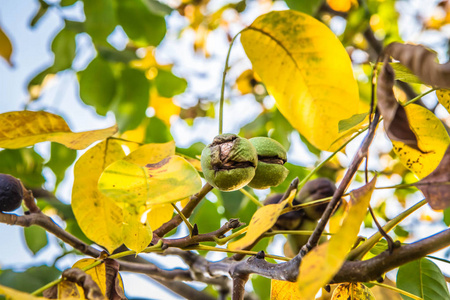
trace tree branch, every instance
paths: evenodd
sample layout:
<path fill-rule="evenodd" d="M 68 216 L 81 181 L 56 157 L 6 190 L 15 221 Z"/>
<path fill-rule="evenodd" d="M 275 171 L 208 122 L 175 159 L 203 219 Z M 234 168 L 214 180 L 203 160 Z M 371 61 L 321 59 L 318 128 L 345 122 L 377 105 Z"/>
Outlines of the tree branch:
<path fill-rule="evenodd" d="M 35 213 L 30 213 L 26 215 L 19 216 L 14 214 L 10 214 L 0 213 L 0 223 L 5 223 L 9 225 L 18 225 L 24 227 L 29 227 L 32 225 L 37 225 L 43 228 L 74 248 L 83 253 L 90 256 L 95 257 L 99 257 L 102 252 L 88 245 L 76 237 L 66 231 L 53 222 L 51 218 L 39 211 Z"/>
<path fill-rule="evenodd" d="M 191 196 L 190 200 L 182 210 L 183 215 L 187 218 L 190 216 L 195 208 L 200 202 L 213 188 L 208 182 L 202 188 L 199 193 L 195 194 L 196 195 Z M 157 243 L 159 239 L 176 227 L 182 222 L 182 218 L 178 215 L 170 220 L 154 231 L 154 234 L 152 243 L 155 244 Z"/>
<path fill-rule="evenodd" d="M 216 239 L 221 237 L 230 230 L 235 229 L 245 224 L 240 222 L 239 223 L 239 219 L 230 219 L 230 221 L 226 222 L 222 227 L 215 231 L 209 233 L 190 236 L 189 235 L 185 237 L 176 239 L 163 239 L 163 244 L 162 249 L 166 249 L 170 247 L 174 247 L 183 248 L 200 243 L 201 242 L 206 242 L 210 241 L 214 242 Z"/>

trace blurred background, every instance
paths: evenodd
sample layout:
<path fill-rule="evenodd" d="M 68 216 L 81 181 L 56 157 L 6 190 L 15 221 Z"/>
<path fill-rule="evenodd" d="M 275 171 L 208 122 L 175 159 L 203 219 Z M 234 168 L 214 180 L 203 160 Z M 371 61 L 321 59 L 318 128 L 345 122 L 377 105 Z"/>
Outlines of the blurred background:
<path fill-rule="evenodd" d="M 9 61 L 0 60 L 0 113 L 18 110 L 43 110 L 63 116 L 73 131 L 80 131 L 105 128 L 117 123 L 122 138 L 145 143 L 175 141 L 179 152 L 195 158 L 218 132 L 218 104 L 225 59 L 231 39 L 258 16 L 272 10 L 294 9 L 312 15 L 330 27 L 346 48 L 352 60 L 362 103 L 370 103 L 370 79 L 371 65 L 384 45 L 398 41 L 424 44 L 436 51 L 441 62 L 448 61 L 450 29 L 450 5 L 449 1 L 403 0 L 308 0 L 246 0 L 238 1 L 216 0 L 105 0 L 87 1 L 1 0 L 0 5 L 0 28 L 7 37 L 0 36 L 0 49 L 5 48 L 9 39 L 13 50 Z M 245 137 L 270 136 L 288 148 L 288 167 L 291 172 L 285 184 L 271 190 L 257 191 L 255 195 L 262 200 L 270 193 L 283 191 L 295 176 L 301 177 L 330 154 L 315 148 L 295 130 L 276 109 L 274 100 L 254 73 L 238 38 L 232 49 L 225 90 L 224 132 L 233 132 Z M 0 150 L 0 173 L 9 173 L 19 178 L 38 196 L 41 209 L 67 230 L 88 242 L 77 224 L 70 207 L 74 161 L 85 152 L 70 150 L 61 145 L 47 142 L 29 148 L 14 150 Z M 73 250 L 39 228 L 20 228 L 0 224 L 0 283 L 23 290 L 32 291 L 59 276 L 60 271 L 70 267 L 80 256 Z M 257 207 L 240 192 L 223 193 L 209 193 L 191 218 L 206 232 L 215 230 L 229 218 L 238 217 L 247 224 Z M 403 166 L 392 152 L 392 145 L 380 129 L 371 150 L 369 169 L 379 173 L 378 185 L 385 186 L 416 181 L 415 176 Z M 425 206 L 404 221 L 393 233 L 394 238 L 408 242 L 422 238 L 449 226 L 450 212 L 436 212 Z M 377 190 L 371 203 L 382 224 L 424 197 L 415 189 Z M 143 275 L 122 274 L 127 295 L 131 299 L 181 299 Z M 326 165 L 317 175 L 338 182 L 362 139 L 358 138 Z M 267 299 L 270 288 L 270 280 L 255 275 L 246 287 L 262 299 Z M 422 104 L 434 112 L 448 127 L 450 123 L 448 112 L 437 102 L 435 92 L 422 99 Z M 412 98 L 428 89 L 420 84 L 401 84 L 396 87 L 396 95 L 402 101 Z M 150 261 L 164 268 L 185 267 L 179 258 L 145 255 Z M 283 255 L 284 237 L 279 236 L 258 246 L 273 254 Z M 375 231 L 371 219 L 366 219 L 364 233 L 369 235 Z M 449 264 L 438 263 L 445 275 L 450 275 Z M 352 188 L 363 182 L 363 173 L 358 173 Z M 223 254 L 209 253 L 208 259 L 217 260 L 223 258 Z M 182 236 L 188 233 L 181 225 L 175 235 Z M 435 256 L 448 257 L 449 253 L 440 250 Z M 195 288 L 204 289 L 206 285 L 194 284 Z M 208 293 L 217 294 L 211 287 L 207 287 Z"/>

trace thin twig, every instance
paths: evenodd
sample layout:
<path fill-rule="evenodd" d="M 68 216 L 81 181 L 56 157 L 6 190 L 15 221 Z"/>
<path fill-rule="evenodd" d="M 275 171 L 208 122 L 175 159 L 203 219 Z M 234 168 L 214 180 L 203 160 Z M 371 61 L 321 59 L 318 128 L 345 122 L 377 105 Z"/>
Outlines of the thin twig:
<path fill-rule="evenodd" d="M 374 137 L 380 114 L 376 111 L 372 122 L 369 127 L 368 133 L 364 139 L 358 151 L 352 161 L 341 183 L 335 192 L 331 201 L 330 201 L 313 233 L 310 237 L 308 241 L 302 248 L 298 254 L 303 257 L 307 253 L 316 246 L 322 234 L 329 219 L 336 208 L 341 198 L 345 192 L 351 181 L 355 173 L 358 169 L 367 152 L 370 145 Z"/>

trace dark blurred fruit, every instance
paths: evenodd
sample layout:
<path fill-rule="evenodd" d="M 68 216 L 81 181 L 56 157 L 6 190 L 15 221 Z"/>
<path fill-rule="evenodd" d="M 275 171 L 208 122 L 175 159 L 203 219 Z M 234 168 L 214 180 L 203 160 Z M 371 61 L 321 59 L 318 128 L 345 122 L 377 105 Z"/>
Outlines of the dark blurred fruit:
<path fill-rule="evenodd" d="M 257 157 L 256 150 L 252 144 L 246 139 L 233 134 L 223 134 L 215 137 L 212 143 L 205 147 L 201 156 L 201 164 L 203 173 L 205 178 L 209 184 L 222 191 L 232 191 L 240 189 L 249 183 L 254 178 L 257 161 Z"/>
<path fill-rule="evenodd" d="M 284 165 L 287 160 L 287 156 L 286 151 L 280 143 L 273 139 L 265 137 L 256 137 L 249 140 L 256 149 L 258 157 L 258 162 L 255 175 L 251 182 L 248 185 L 253 188 L 258 189 L 264 189 L 281 184 L 286 178 L 289 172 L 289 171 Z"/>
<path fill-rule="evenodd" d="M 296 230 L 301 224 L 304 217 L 305 213 L 302 209 L 296 211 L 292 211 L 279 216 L 277 221 L 274 226 L 274 229 L 279 230 Z M 280 201 L 284 194 L 274 194 L 274 195 L 267 197 L 264 202 L 264 205 L 272 204 L 276 204 L 280 202 Z M 294 198 L 293 205 L 299 204 Z"/>
<path fill-rule="evenodd" d="M 319 178 L 308 182 L 303 186 L 298 195 L 299 202 L 302 204 L 321 199 L 333 196 L 336 189 L 335 184 L 327 178 Z M 328 204 L 327 202 L 322 204 L 316 205 L 304 208 L 307 217 L 313 220 L 317 220 L 321 218 L 322 215 Z"/>
<path fill-rule="evenodd" d="M 14 177 L 6 174 L 0 174 L 0 212 L 7 212 L 12 211 L 20 207 L 22 202 L 23 196 L 23 190 L 22 185 L 20 181 Z"/>

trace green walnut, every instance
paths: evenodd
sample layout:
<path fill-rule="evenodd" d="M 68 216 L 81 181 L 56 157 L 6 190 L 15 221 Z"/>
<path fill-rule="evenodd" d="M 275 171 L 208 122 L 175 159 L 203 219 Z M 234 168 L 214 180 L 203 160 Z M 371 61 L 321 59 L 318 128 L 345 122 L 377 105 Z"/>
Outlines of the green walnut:
<path fill-rule="evenodd" d="M 321 199 L 333 196 L 336 189 L 335 184 L 327 178 L 319 178 L 308 182 L 303 186 L 298 195 L 299 203 L 307 203 L 312 201 Z M 322 204 L 306 207 L 304 208 L 306 216 L 312 220 L 316 220 L 320 219 L 328 204 L 327 202 Z"/>
<path fill-rule="evenodd" d="M 23 196 L 23 190 L 22 185 L 20 181 L 14 177 L 6 174 L 0 174 L 0 212 L 7 212 L 15 210 L 20 207 L 22 202 Z"/>
<path fill-rule="evenodd" d="M 289 172 L 289 171 L 284 165 L 287 160 L 287 156 L 286 151 L 280 143 L 270 138 L 264 137 L 256 137 L 249 140 L 256 149 L 258 156 L 258 162 L 255 175 L 251 182 L 248 185 L 253 188 L 258 189 L 264 189 L 281 184 L 286 178 Z"/>
<path fill-rule="evenodd" d="M 208 183 L 214 187 L 222 191 L 232 191 L 240 189 L 249 183 L 254 177 L 258 158 L 255 147 L 246 139 L 233 134 L 223 134 L 215 137 L 212 143 L 205 147 L 201 156 L 201 165 L 204 176 Z"/>

